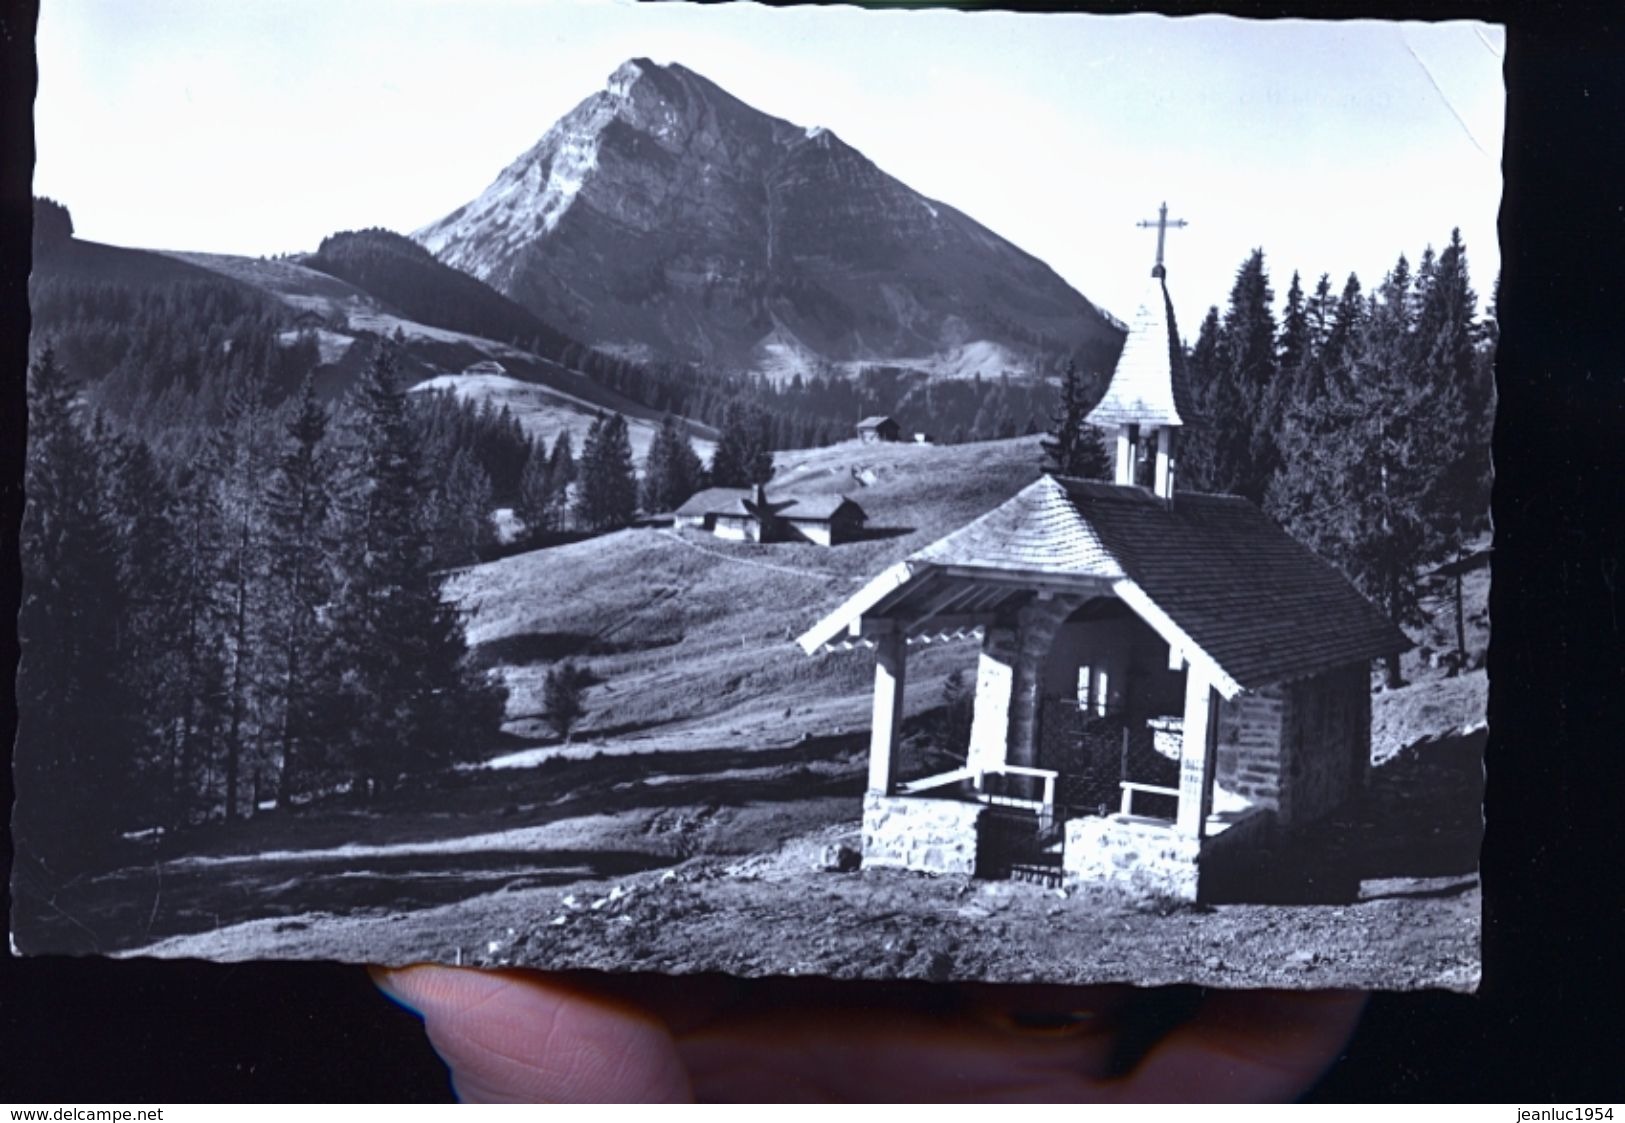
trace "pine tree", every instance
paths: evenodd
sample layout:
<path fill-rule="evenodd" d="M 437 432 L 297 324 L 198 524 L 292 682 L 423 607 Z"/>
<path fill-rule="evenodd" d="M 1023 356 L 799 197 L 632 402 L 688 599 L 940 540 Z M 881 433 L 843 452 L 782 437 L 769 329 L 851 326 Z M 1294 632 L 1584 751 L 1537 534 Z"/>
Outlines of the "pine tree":
<path fill-rule="evenodd" d="M 579 468 L 574 453 L 571 432 L 567 429 L 560 432 L 548 460 L 548 476 L 555 524 L 562 524 L 569 510 L 572 487 L 579 477 Z"/>
<path fill-rule="evenodd" d="M 582 526 L 594 530 L 611 529 L 628 525 L 637 513 L 637 486 L 626 421 L 619 413 L 595 420 L 585 441 L 580 468 L 580 486 L 575 503 L 575 516 Z"/>
<path fill-rule="evenodd" d="M 516 513 L 525 526 L 527 536 L 534 541 L 554 528 L 556 510 L 554 483 L 546 447 L 542 439 L 536 439 L 521 475 Z"/>
<path fill-rule="evenodd" d="M 495 542 L 495 528 L 491 518 L 493 501 L 491 480 L 470 447 L 459 447 L 452 455 L 437 487 L 433 487 L 428 507 L 433 565 L 437 568 L 450 568 L 478 563 Z"/>
<path fill-rule="evenodd" d="M 23 583 L 18 625 L 22 653 L 17 682 L 19 719 L 15 763 L 18 801 L 14 820 L 20 860 L 40 862 L 56 875 L 87 868 L 104 859 L 120 830 L 131 826 L 127 797 L 133 775 L 123 682 L 109 653 L 116 652 L 122 604 L 114 530 L 105 516 L 99 492 L 101 473 L 97 451 L 76 418 L 76 390 L 48 346 L 31 366 L 29 377 L 30 424 L 25 476 L 26 502 L 20 537 Z"/>
<path fill-rule="evenodd" d="M 666 414 L 647 455 L 641 489 L 641 503 L 644 510 L 651 513 L 673 511 L 700 488 L 704 471 L 702 463 L 671 414 Z"/>
<path fill-rule="evenodd" d="M 1421 621 L 1418 566 L 1440 551 L 1438 507 L 1441 465 L 1451 462 L 1460 433 L 1453 389 L 1428 377 L 1418 353 L 1411 273 L 1403 255 L 1368 304 L 1348 344 L 1348 373 L 1330 379 L 1323 395 L 1298 402 L 1283 424 L 1284 469 L 1271 486 L 1266 506 L 1289 531 L 1340 567 L 1402 627 Z M 1398 656 L 1389 659 L 1387 675 L 1390 686 L 1401 685 Z"/>
<path fill-rule="evenodd" d="M 225 662 L 219 638 L 222 628 L 217 592 L 222 580 L 222 518 L 215 481 L 201 464 L 183 466 L 176 480 L 177 597 L 174 607 L 180 622 L 176 637 L 180 677 L 178 688 L 185 705 L 176 721 L 171 740 L 173 785 L 170 824 L 181 827 L 192 822 L 202 790 L 200 782 L 208 767 L 207 755 L 222 738 Z"/>
<path fill-rule="evenodd" d="M 125 795 L 126 804 L 139 808 L 143 822 L 168 825 L 175 810 L 176 774 L 172 740 L 187 709 L 183 635 L 188 592 L 182 586 L 185 565 L 181 557 L 173 489 L 162 466 L 146 442 L 116 433 L 98 421 L 92 439 L 101 452 L 103 512 L 117 542 L 117 583 L 121 594 L 116 650 L 107 654 L 116 666 L 128 706 L 128 729 L 137 785 Z"/>
<path fill-rule="evenodd" d="M 251 750 L 256 741 L 266 672 L 262 634 L 267 585 L 265 484 L 270 460 L 269 439 L 272 431 L 258 379 L 251 375 L 234 384 L 224 406 L 221 422 L 211 434 L 204 462 L 216 494 L 216 509 L 222 533 L 217 608 L 224 622 L 223 645 L 227 668 L 225 709 L 223 810 L 226 823 L 232 823 L 242 814 L 243 768 L 254 766 Z"/>
<path fill-rule="evenodd" d="M 1074 362 L 1069 360 L 1062 384 L 1060 401 L 1054 414 L 1049 435 L 1040 442 L 1043 455 L 1041 470 L 1063 476 L 1092 479 L 1107 479 L 1111 473 L 1111 463 L 1105 449 L 1100 431 L 1084 421 L 1090 409 L 1085 405 L 1080 376 Z"/>
<path fill-rule="evenodd" d="M 359 382 L 350 404 L 352 425 L 344 582 L 336 599 L 334 644 L 346 669 L 342 692 L 348 762 L 357 787 L 364 793 L 392 783 L 400 775 L 441 766 L 470 755 L 500 722 L 505 694 L 497 684 L 469 668 L 463 629 L 454 609 L 442 600 L 439 580 L 433 573 L 429 534 L 418 516 L 427 495 L 403 393 L 396 385 L 392 351 L 382 348 Z"/>
<path fill-rule="evenodd" d="M 1277 354 L 1277 369 L 1284 380 L 1295 384 L 1312 351 L 1310 322 L 1298 272 L 1294 271 L 1288 293 L 1281 323 Z"/>
<path fill-rule="evenodd" d="M 746 487 L 768 482 L 773 472 L 773 459 L 761 432 L 760 419 L 750 417 L 737 400 L 728 404 L 709 472 L 711 485 L 718 487 Z"/>
<path fill-rule="evenodd" d="M 1219 342 L 1220 382 L 1215 414 L 1209 419 L 1220 431 L 1218 466 L 1221 488 L 1260 503 L 1280 460 L 1276 444 L 1278 395 L 1273 392 L 1277 369 L 1275 347 L 1276 327 L 1272 309 L 1273 298 L 1262 250 L 1256 248 L 1239 269 L 1221 329 Z"/>
<path fill-rule="evenodd" d="M 277 713 L 274 734 L 278 745 L 277 804 L 289 809 L 304 780 L 303 771 L 318 735 L 319 699 L 332 687 L 325 675 L 322 610 L 332 593 L 330 513 L 331 509 L 331 468 L 326 447 L 328 416 L 315 395 L 314 380 L 308 375 L 302 386 L 297 410 L 285 427 L 286 440 L 268 493 L 270 571 L 274 593 L 267 632 L 269 651 L 275 662 Z"/>
<path fill-rule="evenodd" d="M 1186 358 L 1186 373 L 1196 407 L 1196 417 L 1181 435 L 1179 473 L 1182 484 L 1195 491 L 1221 491 L 1218 481 L 1219 430 L 1214 420 L 1218 413 L 1219 383 L 1219 340 L 1221 320 L 1218 308 L 1211 305 Z"/>
<path fill-rule="evenodd" d="M 1440 420 L 1459 426 L 1459 436 L 1444 445 L 1456 453 L 1441 465 L 1434 512 L 1444 553 L 1460 561 L 1469 538 L 1487 526 L 1491 477 L 1490 449 L 1493 418 L 1493 387 L 1480 354 L 1481 331 L 1476 322 L 1477 298 L 1470 285 L 1465 248 L 1458 228 L 1429 271 L 1430 281 L 1419 304 L 1416 331 L 1421 377 L 1435 387 L 1447 412 Z M 1458 663 L 1465 667 L 1467 658 L 1462 579 L 1459 572 L 1454 581 L 1453 604 Z"/>

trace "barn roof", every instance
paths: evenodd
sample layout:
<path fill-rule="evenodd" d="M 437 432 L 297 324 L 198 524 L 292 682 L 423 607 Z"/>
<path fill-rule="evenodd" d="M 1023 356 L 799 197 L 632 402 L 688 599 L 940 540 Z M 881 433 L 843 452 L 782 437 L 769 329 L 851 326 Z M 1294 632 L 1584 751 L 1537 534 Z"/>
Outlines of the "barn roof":
<path fill-rule="evenodd" d="M 875 415 L 861 420 L 856 427 L 860 430 L 867 429 L 876 429 L 884 425 L 896 426 L 898 423 L 888 415 Z"/>
<path fill-rule="evenodd" d="M 752 490 L 739 488 L 709 488 L 697 492 L 681 505 L 675 513 L 680 516 L 692 517 L 715 513 L 743 514 L 748 512 L 744 503 L 752 498 Z"/>
<path fill-rule="evenodd" d="M 979 612 L 1012 608 L 1021 585 L 1054 589 L 1119 597 L 1171 645 L 1206 671 L 1226 697 L 1273 683 L 1297 679 L 1408 648 L 1411 642 L 1334 569 L 1291 538 L 1249 502 L 1237 497 L 1182 493 L 1170 504 L 1142 488 L 1045 477 L 992 511 L 891 568 L 801 638 L 809 654 L 860 623 L 866 613 L 906 618 L 910 612 L 940 613 L 946 596 L 952 612 L 960 613 L 968 603 Z M 999 589 L 999 596 L 956 595 L 952 587 Z"/>
<path fill-rule="evenodd" d="M 1183 346 L 1178 336 L 1173 310 L 1163 279 L 1156 276 L 1142 298 L 1106 392 L 1086 418 L 1090 424 L 1110 428 L 1125 424 L 1164 425 L 1188 425 L 1195 415 L 1185 371 Z"/>
<path fill-rule="evenodd" d="M 678 516 L 697 517 L 709 514 L 733 516 L 755 516 L 757 511 L 753 489 L 736 488 L 708 488 L 695 494 L 676 510 Z M 795 520 L 828 520 L 845 506 L 851 505 L 861 517 L 865 515 L 855 502 L 842 495 L 822 494 L 802 497 L 788 496 L 770 497 L 766 507 L 768 513 Z"/>
<path fill-rule="evenodd" d="M 832 518 L 842 509 L 849 506 L 855 509 L 859 517 L 866 517 L 860 506 L 846 496 L 826 494 L 792 498 L 779 512 L 782 517 L 793 520 L 826 520 Z"/>

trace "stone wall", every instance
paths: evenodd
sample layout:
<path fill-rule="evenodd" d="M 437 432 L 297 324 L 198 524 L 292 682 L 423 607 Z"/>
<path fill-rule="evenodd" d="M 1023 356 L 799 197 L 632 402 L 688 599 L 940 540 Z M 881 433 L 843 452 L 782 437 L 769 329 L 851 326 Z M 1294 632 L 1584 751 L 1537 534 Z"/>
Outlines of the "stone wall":
<path fill-rule="evenodd" d="M 1220 832 L 1201 841 L 1177 831 L 1165 821 L 1118 814 L 1070 820 L 1067 824 L 1062 868 L 1068 883 L 1108 885 L 1140 898 L 1159 897 L 1190 901 L 1205 900 L 1228 891 L 1246 875 L 1257 849 L 1268 843 L 1275 819 L 1274 813 L 1262 810 L 1237 814 Z"/>
<path fill-rule="evenodd" d="M 1074 819 L 1067 822 L 1063 855 L 1063 874 L 1070 883 L 1113 885 L 1137 896 L 1197 900 L 1199 878 L 1197 865 L 1201 846 L 1195 838 L 1175 832 L 1166 821 L 1114 814 L 1109 816 Z"/>
<path fill-rule="evenodd" d="M 1287 686 L 1266 687 L 1220 704 L 1215 810 L 1224 811 L 1255 807 L 1273 810 L 1284 828 L 1311 822 L 1331 812 L 1364 784 L 1369 767 L 1371 713 L 1367 666 L 1356 664 Z"/>
<path fill-rule="evenodd" d="M 863 862 L 864 866 L 899 868 L 939 874 L 974 875 L 976 868 L 980 823 L 986 809 L 980 804 L 953 800 L 890 796 L 869 793 L 865 796 L 863 827 Z"/>
<path fill-rule="evenodd" d="M 1272 685 L 1220 703 L 1218 723 L 1218 749 L 1214 811 L 1236 810 L 1251 806 L 1279 811 L 1282 803 L 1282 729 L 1286 705 L 1285 690 Z"/>

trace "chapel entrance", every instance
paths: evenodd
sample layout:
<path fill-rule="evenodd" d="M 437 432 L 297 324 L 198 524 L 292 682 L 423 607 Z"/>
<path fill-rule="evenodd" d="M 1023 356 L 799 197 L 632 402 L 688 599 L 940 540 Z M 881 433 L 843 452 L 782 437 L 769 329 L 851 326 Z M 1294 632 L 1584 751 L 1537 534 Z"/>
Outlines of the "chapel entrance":
<path fill-rule="evenodd" d="M 1176 811 L 1185 671 L 1170 668 L 1169 646 L 1119 599 L 1101 596 L 1084 604 L 1058 628 L 1043 672 L 1043 712 L 1038 745 L 1040 766 L 1057 772 L 1057 818 L 1104 815 L 1124 810 L 1150 817 L 1172 819 Z"/>

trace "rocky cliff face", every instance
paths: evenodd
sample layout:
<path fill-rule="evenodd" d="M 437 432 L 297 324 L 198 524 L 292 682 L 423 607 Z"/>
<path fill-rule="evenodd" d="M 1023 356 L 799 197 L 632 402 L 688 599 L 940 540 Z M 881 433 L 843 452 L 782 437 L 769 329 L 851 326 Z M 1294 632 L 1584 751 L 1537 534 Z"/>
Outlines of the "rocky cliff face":
<path fill-rule="evenodd" d="M 1005 369 L 1030 372 L 1042 358 L 1054 366 L 1072 354 L 1089 363 L 1109 360 L 1121 343 L 1120 330 L 1046 266 L 955 210 L 910 190 L 826 129 L 800 127 L 760 113 L 692 71 L 637 59 L 621 65 L 603 89 L 568 113 L 476 199 L 413 235 L 443 261 L 478 277 L 563 330 L 602 348 L 644 358 L 673 358 L 778 375 L 861 361 L 915 366 L 935 372 L 993 377 Z"/>

